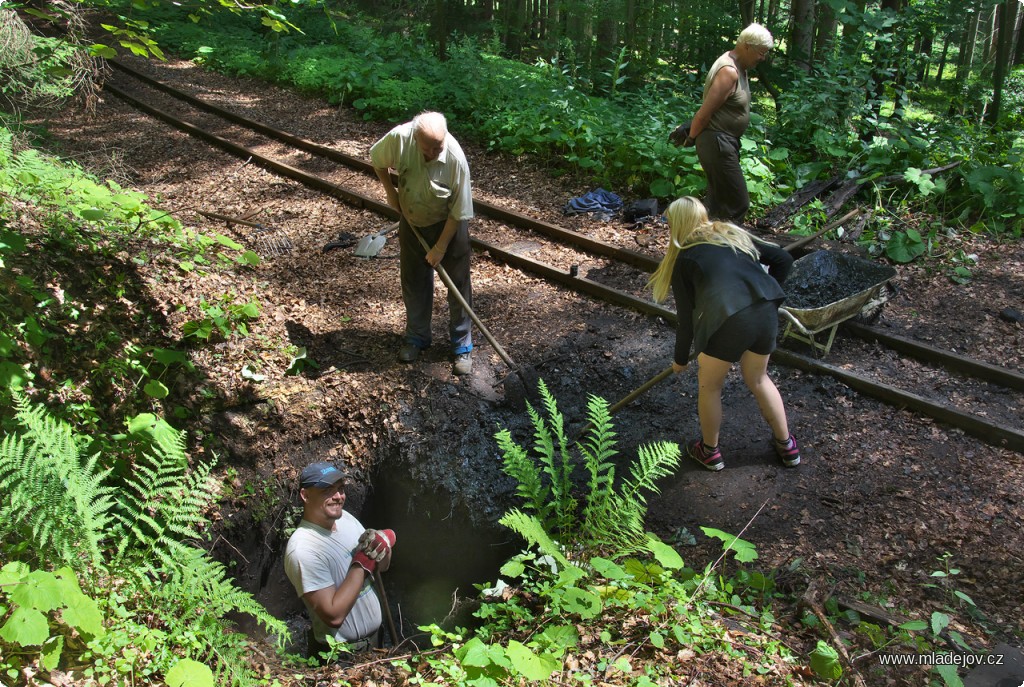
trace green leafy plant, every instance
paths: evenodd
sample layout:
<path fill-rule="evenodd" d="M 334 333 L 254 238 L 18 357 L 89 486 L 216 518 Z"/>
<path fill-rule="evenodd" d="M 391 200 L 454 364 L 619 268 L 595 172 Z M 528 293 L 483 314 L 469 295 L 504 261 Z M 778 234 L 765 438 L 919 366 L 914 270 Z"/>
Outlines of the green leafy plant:
<path fill-rule="evenodd" d="M 49 560 L 57 565 L 100 567 L 104 565 L 105 542 L 110 535 L 109 528 L 113 521 L 114 491 L 105 481 L 112 469 L 100 466 L 98 454 L 85 457 L 80 452 L 81 440 L 73 435 L 70 426 L 53 418 L 40 406 L 32 407 L 21 396 L 16 396 L 17 420 L 22 431 L 8 433 L 0 444 L 0 488 L 6 496 L 0 507 L 0 535 L 35 542 L 41 550 L 47 551 Z"/>
<path fill-rule="evenodd" d="M 73 571 L 66 567 L 54 571 L 34 570 L 24 562 L 12 561 L 0 568 L 0 649 L 0 671 L 15 681 L 29 656 L 50 672 L 60 664 L 65 646 L 103 635 L 106 631 L 103 624 L 103 616 L 95 600 L 83 593 Z"/>
<path fill-rule="evenodd" d="M 207 342 L 216 337 L 226 340 L 236 335 L 246 337 L 249 333 L 248 326 L 250 321 L 257 319 L 260 314 L 260 304 L 255 298 L 245 303 L 236 303 L 232 294 L 223 294 L 215 302 L 209 302 L 204 298 L 200 300 L 199 307 L 204 317 L 182 323 L 183 337 Z"/>
<path fill-rule="evenodd" d="M 824 205 L 821 200 L 816 198 L 801 210 L 793 219 L 794 234 L 801 235 L 812 235 L 827 222 L 827 218 Z"/>
<path fill-rule="evenodd" d="M 576 445 L 583 458 L 580 462 L 573 458 L 566 433 L 564 418 L 558 409 L 556 400 L 541 379 L 538 386 L 546 418 L 529 404 L 527 411 L 534 429 L 533 451 L 538 455 L 539 466 L 523 447 L 514 442 L 508 430 L 502 430 L 495 436 L 504 459 L 504 470 L 518 481 L 517 493 L 523 498 L 525 511 L 512 510 L 501 522 L 512 528 L 533 544 L 544 544 L 546 552 L 557 555 L 550 542 L 539 537 L 540 530 L 551 533 L 551 538 L 577 555 L 600 552 L 610 552 L 619 557 L 646 548 L 643 524 L 646 507 L 645 491 L 657 492 L 657 481 L 678 465 L 680 454 L 679 446 L 668 441 L 639 447 L 637 459 L 631 464 L 629 479 L 616 483 L 615 442 L 608 402 L 594 395 L 589 398 L 587 414 L 590 429 L 585 438 Z M 578 463 L 586 475 L 586 486 L 580 497 L 575 496 L 572 480 L 573 472 Z"/>
<path fill-rule="evenodd" d="M 236 611 L 252 615 L 283 642 L 288 628 L 230 581 L 223 567 L 196 545 L 206 524 L 205 512 L 216 496 L 208 463 L 190 467 L 182 434 L 156 416 L 145 414 L 130 420 L 127 433 L 118 438 L 131 462 L 120 470 L 100 465 L 98 454 L 86 459 L 78 448 L 87 442 L 66 424 L 49 416 L 44 408 L 18 400 L 17 430 L 9 433 L 0 445 L 0 487 L 12 496 L 0 503 L 1 555 L 66 565 L 69 569 L 116 585 L 119 600 L 108 602 L 102 620 L 127 629 L 133 639 L 125 639 L 124 632 L 94 633 L 87 649 L 79 643 L 72 648 L 79 660 L 87 660 L 87 677 L 108 681 L 120 671 L 141 669 L 138 662 L 167 671 L 184 655 L 217 667 L 218 684 L 241 684 L 248 674 L 245 638 L 229 630 L 225 615 Z M 17 591 L 17 608 L 0 608 L 0 616 L 10 612 L 8 634 L 0 637 L 20 647 L 42 645 L 41 662 L 57 650 L 48 619 L 39 617 L 57 607 L 30 607 Z M 24 590 L 37 583 L 54 599 L 50 586 L 71 584 L 62 572 L 56 582 L 42 574 L 25 577 L 25 567 L 3 569 L 26 578 Z M 155 635 L 139 629 L 145 624 L 134 620 L 135 614 L 159 618 L 163 634 Z M 64 622 L 71 625 L 77 610 L 83 614 L 94 606 L 76 597 L 75 605 L 60 613 Z M 153 642 L 165 651 L 157 656 L 140 651 L 135 642 Z"/>

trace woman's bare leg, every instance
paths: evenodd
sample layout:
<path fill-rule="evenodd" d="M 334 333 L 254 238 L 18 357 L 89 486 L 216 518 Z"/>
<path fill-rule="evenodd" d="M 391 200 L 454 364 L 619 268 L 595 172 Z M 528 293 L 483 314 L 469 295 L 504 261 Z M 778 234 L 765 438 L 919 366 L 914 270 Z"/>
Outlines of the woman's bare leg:
<path fill-rule="evenodd" d="M 746 351 L 740 359 L 740 367 L 744 381 L 754 396 L 761 412 L 768 423 L 776 440 L 784 443 L 790 436 L 785 408 L 779 391 L 767 374 L 767 368 L 769 356 Z"/>
<path fill-rule="evenodd" d="M 731 367 L 731 363 L 700 353 L 697 359 L 698 369 L 698 410 L 703 442 L 706 446 L 718 446 L 720 430 L 722 421 L 722 409 L 721 396 L 725 379 Z"/>

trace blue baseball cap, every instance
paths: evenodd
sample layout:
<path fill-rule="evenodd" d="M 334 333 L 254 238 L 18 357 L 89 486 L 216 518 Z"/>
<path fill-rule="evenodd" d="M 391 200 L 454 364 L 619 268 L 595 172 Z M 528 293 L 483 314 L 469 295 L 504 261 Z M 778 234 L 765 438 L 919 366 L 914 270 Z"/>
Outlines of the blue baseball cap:
<path fill-rule="evenodd" d="M 340 469 L 333 464 L 328 462 L 318 462 L 310 465 L 303 469 L 300 478 L 300 486 L 304 488 L 309 487 L 325 488 L 333 485 L 340 480 L 344 479 L 345 475 Z"/>

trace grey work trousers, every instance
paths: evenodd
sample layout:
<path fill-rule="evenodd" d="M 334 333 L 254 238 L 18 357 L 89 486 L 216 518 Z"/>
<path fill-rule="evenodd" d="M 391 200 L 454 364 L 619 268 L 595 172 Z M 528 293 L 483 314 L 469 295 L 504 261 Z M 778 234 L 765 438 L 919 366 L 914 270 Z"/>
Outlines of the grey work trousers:
<path fill-rule="evenodd" d="M 403 299 L 406 311 L 406 326 L 404 340 L 422 349 L 430 346 L 432 341 L 431 325 L 434 289 L 434 270 L 426 260 L 426 252 L 413 233 L 407 220 L 403 217 L 400 222 L 399 233 L 400 255 L 400 270 Z M 468 233 L 468 220 L 462 220 L 440 263 L 466 302 L 472 308 L 472 295 L 470 273 L 471 250 Z M 472 321 L 469 313 L 450 292 L 447 299 L 449 308 L 449 334 L 453 355 L 472 351 Z M 441 235 L 445 222 L 416 228 L 429 246 L 433 246 Z"/>
<path fill-rule="evenodd" d="M 706 129 L 702 131 L 696 140 L 696 150 L 707 180 L 707 188 L 705 204 L 710 219 L 727 221 L 742 225 L 746 213 L 749 208 L 750 201 L 745 179 L 739 161 L 740 142 L 738 138 L 726 133 Z"/>

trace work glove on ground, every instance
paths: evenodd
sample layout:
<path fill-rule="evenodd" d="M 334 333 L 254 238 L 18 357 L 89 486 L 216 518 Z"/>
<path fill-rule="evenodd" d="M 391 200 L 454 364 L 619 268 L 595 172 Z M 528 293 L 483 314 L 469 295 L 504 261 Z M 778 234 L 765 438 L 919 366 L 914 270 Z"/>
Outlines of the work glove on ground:
<path fill-rule="evenodd" d="M 371 529 L 366 529 L 360 536 L 358 542 L 357 551 L 362 552 L 366 557 L 375 562 L 378 562 L 384 559 L 396 542 L 396 535 L 392 530 L 388 529 L 379 530 Z"/>

